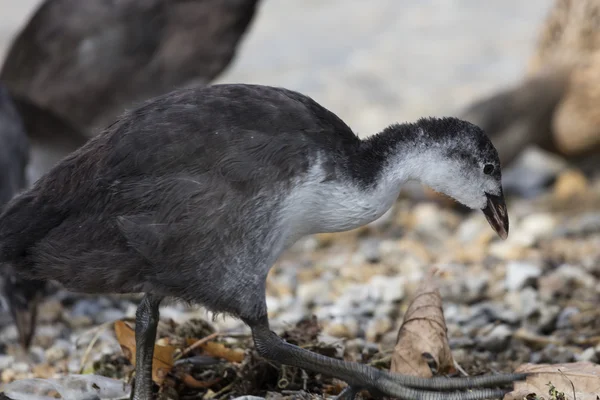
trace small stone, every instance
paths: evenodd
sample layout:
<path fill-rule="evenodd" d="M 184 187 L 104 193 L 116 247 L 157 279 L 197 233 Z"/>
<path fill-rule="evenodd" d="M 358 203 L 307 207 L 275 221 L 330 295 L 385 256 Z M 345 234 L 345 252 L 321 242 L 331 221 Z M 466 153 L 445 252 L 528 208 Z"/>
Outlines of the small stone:
<path fill-rule="evenodd" d="M 558 223 L 555 217 L 546 213 L 535 213 L 524 217 L 519 225 L 518 230 L 521 234 L 525 234 L 531 237 L 531 240 L 534 242 L 544 237 L 550 236 Z"/>
<path fill-rule="evenodd" d="M 43 348 L 39 346 L 33 345 L 29 348 L 29 355 L 31 359 L 34 363 L 41 363 L 45 361 L 45 352 Z M 0 369 L 2 369 L 1 365 Z"/>
<path fill-rule="evenodd" d="M 31 368 L 31 367 L 28 363 L 24 362 L 16 362 L 12 364 L 11 368 L 14 372 L 19 373 L 23 373 L 30 372 Z"/>
<path fill-rule="evenodd" d="M 572 323 L 572 317 L 575 315 L 580 313 L 580 310 L 576 307 L 567 307 L 562 310 L 557 317 L 556 326 L 557 329 L 565 329 L 572 328 L 573 324 Z"/>
<path fill-rule="evenodd" d="M 13 369 L 4 369 L 0 374 L 0 381 L 4 383 L 12 382 L 15 378 L 17 374 L 16 373 Z"/>
<path fill-rule="evenodd" d="M 315 279 L 298 285 L 297 292 L 297 298 L 303 305 L 307 306 L 313 304 L 323 304 L 330 301 L 331 293 L 331 284 L 324 279 Z"/>
<path fill-rule="evenodd" d="M 556 364 L 569 363 L 575 360 L 575 357 L 572 351 L 568 348 L 560 346 L 553 344 L 549 344 L 543 348 L 531 362 L 538 363 L 549 363 Z"/>
<path fill-rule="evenodd" d="M 374 238 L 371 238 L 361 241 L 358 251 L 364 258 L 364 260 L 370 263 L 378 263 L 381 259 L 381 255 L 380 248 L 381 240 Z"/>
<path fill-rule="evenodd" d="M 478 340 L 480 346 L 485 349 L 495 352 L 502 350 L 507 346 L 511 338 L 513 333 L 509 326 L 504 324 L 494 326 L 491 331 L 487 334 L 482 337 Z"/>
<path fill-rule="evenodd" d="M 565 223 L 556 228 L 554 234 L 557 236 L 580 236 L 592 234 L 600 232 L 600 212 L 595 211 L 593 212 L 588 212 L 571 219 Z"/>
<path fill-rule="evenodd" d="M 519 315 L 513 310 L 506 308 L 494 303 L 481 303 L 481 310 L 489 316 L 489 320 L 493 322 L 497 322 L 497 321 L 512 325 L 517 324 L 520 320 Z"/>
<path fill-rule="evenodd" d="M 69 356 L 70 352 L 70 345 L 67 341 L 57 340 L 53 346 L 46 350 L 45 354 L 45 358 L 48 363 L 54 363 L 60 360 L 65 359 Z"/>
<path fill-rule="evenodd" d="M 575 357 L 577 361 L 586 362 L 596 363 L 599 361 L 598 354 L 595 348 L 591 347 L 585 349 L 582 353 L 575 355 Z"/>
<path fill-rule="evenodd" d="M 510 291 L 517 291 L 533 283 L 541 276 L 542 272 L 541 266 L 529 262 L 515 261 L 510 261 L 506 267 L 505 287 Z"/>
<path fill-rule="evenodd" d="M 0 370 L 3 370 L 9 368 L 13 364 L 15 360 L 13 356 L 9 355 L 1 355 L 0 353 Z"/>
<path fill-rule="evenodd" d="M 405 279 L 401 276 L 389 276 L 377 275 L 372 277 L 368 284 L 368 288 L 373 291 L 373 297 L 378 298 L 382 301 L 388 303 L 398 302 L 404 298 L 404 291 Z"/>
<path fill-rule="evenodd" d="M 473 215 L 465 220 L 459 227 L 456 233 L 456 236 L 462 244 L 469 244 L 474 242 L 483 232 L 487 232 L 488 227 L 486 221 L 478 215 Z"/>
<path fill-rule="evenodd" d="M 332 322 L 325 327 L 324 332 L 329 335 L 335 337 L 348 339 L 356 337 L 358 329 L 358 324 L 354 321 L 349 320 L 343 323 L 339 322 Z"/>
<path fill-rule="evenodd" d="M 540 305 L 537 292 L 534 288 L 530 287 L 526 287 L 520 291 L 511 293 L 505 297 L 505 302 L 514 310 L 518 313 L 521 318 L 527 318 L 532 314 L 538 311 Z"/>
<path fill-rule="evenodd" d="M 568 200 L 585 194 L 588 188 L 589 184 L 587 179 L 583 173 L 577 170 L 569 170 L 560 174 L 554 186 L 553 196 L 560 201 Z"/>
<path fill-rule="evenodd" d="M 560 311 L 560 307 L 556 305 L 547 304 L 542 307 L 539 307 L 537 311 L 529 316 L 527 319 L 527 323 L 533 327 L 536 332 L 542 334 L 553 331 L 556 323 L 557 317 Z"/>
<path fill-rule="evenodd" d="M 90 326 L 94 323 L 91 317 L 84 315 L 80 315 L 82 316 L 71 317 L 69 320 L 69 324 L 72 328 L 77 329 L 85 328 Z"/>
<path fill-rule="evenodd" d="M 383 334 L 389 331 L 393 326 L 392 321 L 388 318 L 377 318 L 373 319 L 368 323 L 365 334 L 366 340 L 370 342 L 377 343 Z"/>
<path fill-rule="evenodd" d="M 116 321 L 125 318 L 125 313 L 123 310 L 115 308 L 109 308 L 101 311 L 94 317 L 95 321 L 99 324 Z"/>
<path fill-rule="evenodd" d="M 463 293 L 465 298 L 467 302 L 470 302 L 481 299 L 485 292 L 489 286 L 490 276 L 487 272 L 483 272 L 476 275 L 471 276 L 464 280 L 463 282 L 466 288 L 466 293 Z"/>
<path fill-rule="evenodd" d="M 48 301 L 41 302 L 38 311 L 38 323 L 45 322 L 47 323 L 54 322 L 60 319 L 62 315 L 64 309 L 60 301 L 52 300 Z"/>
<path fill-rule="evenodd" d="M 82 299 L 77 301 L 72 309 L 70 313 L 72 317 L 85 316 L 92 317 L 92 318 L 96 315 L 102 310 L 102 306 L 94 300 Z"/>

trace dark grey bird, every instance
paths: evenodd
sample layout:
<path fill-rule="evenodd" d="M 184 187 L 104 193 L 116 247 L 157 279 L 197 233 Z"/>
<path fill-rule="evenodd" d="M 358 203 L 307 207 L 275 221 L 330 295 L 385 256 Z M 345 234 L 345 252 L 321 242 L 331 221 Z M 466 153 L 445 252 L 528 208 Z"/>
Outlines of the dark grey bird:
<path fill-rule="evenodd" d="M 9 88 L 15 105 L 21 116 L 31 143 L 30 163 L 27 167 L 29 182 L 33 182 L 61 159 L 79 147 L 132 104 L 183 86 L 205 85 L 222 73 L 235 56 L 237 47 L 249 27 L 257 8 L 258 0 L 128 0 L 114 1 L 44 0 L 11 44 L 0 72 L 0 80 Z M 10 288 L 9 306 L 17 324 L 21 344 L 28 347 L 35 330 L 35 309 L 44 285 L 39 282 L 23 280 L 4 270 L 5 280 L 13 283 Z M 10 296 L 21 301 L 11 303 Z M 19 305 L 29 303 L 26 308 Z"/>
<path fill-rule="evenodd" d="M 30 142 L 27 136 L 24 123 L 12 98 L 7 88 L 0 83 L 0 209 L 4 206 L 12 197 L 27 186 L 27 174 L 26 170 L 29 160 Z M 19 279 L 13 274 L 9 265 L 0 265 L 1 274 L 0 287 L 8 306 L 20 332 L 31 332 L 30 325 L 35 318 L 36 308 L 36 301 L 40 288 L 39 281 L 30 281 L 22 288 L 23 280 Z M 22 344 L 31 338 L 26 334 L 21 339 Z"/>
<path fill-rule="evenodd" d="M 525 378 L 522 373 L 457 379 L 443 378 L 425 379 L 391 374 L 365 365 L 328 358 L 286 343 L 269 329 L 265 293 L 266 275 L 283 251 L 304 235 L 351 230 L 376 219 L 393 205 L 404 182 L 413 179 L 449 195 L 470 208 L 482 210 L 494 230 L 504 239 L 508 234 L 509 222 L 502 191 L 500 164 L 496 150 L 480 128 L 456 118 L 422 119 L 415 123 L 391 125 L 377 135 L 361 140 L 342 120 L 310 98 L 291 90 L 257 85 L 228 84 L 192 89 L 181 89 L 150 100 L 128 112 L 49 171 L 30 188 L 12 200 L 0 217 L 0 262 L 9 264 L 23 279 L 56 280 L 70 290 L 91 293 L 145 293 L 136 313 L 136 380 L 133 399 L 152 399 L 151 367 L 160 303 L 165 298 L 176 298 L 201 305 L 214 312 L 237 316 L 251 328 L 257 352 L 270 360 L 326 374 L 349 382 L 351 397 L 359 387 L 396 398 L 429 400 L 480 399 L 501 396 L 506 390 L 490 388 Z M 468 388 L 479 388 L 468 392 L 455 391 Z"/>
<path fill-rule="evenodd" d="M 52 112 L 66 121 L 78 130 L 91 136 L 111 122 L 128 106 L 183 86 L 207 85 L 227 67 L 235 55 L 237 47 L 250 25 L 256 11 L 258 0 L 123 0 L 115 1 L 45 0 L 38 7 L 10 45 L 0 74 L 0 78 L 14 94 Z"/>
<path fill-rule="evenodd" d="M 84 144 L 89 139 L 65 121 L 51 112 L 21 98 L 14 97 L 4 85 L 0 83 L 3 99 L 2 111 L 5 118 L 10 118 L 14 123 L 5 123 L 0 128 L 5 132 L 10 128 L 13 134 L 2 138 L 3 143 L 12 143 L 12 146 L 7 144 L 0 149 L 0 163 L 6 164 L 1 173 L 13 175 L 12 182 L 5 178 L 0 184 L 0 191 L 2 191 L 1 207 L 16 193 L 31 184 L 63 158 Z M 37 306 L 47 288 L 43 281 L 23 279 L 15 275 L 11 268 L 0 268 L 0 277 L 4 284 L 0 288 L 0 293 L 6 300 L 8 308 L 16 325 L 20 343 L 24 348 L 28 348 L 34 335 L 36 326 Z M 16 139 L 27 142 L 26 148 Z M 14 145 L 19 145 L 20 151 L 14 151 Z"/>

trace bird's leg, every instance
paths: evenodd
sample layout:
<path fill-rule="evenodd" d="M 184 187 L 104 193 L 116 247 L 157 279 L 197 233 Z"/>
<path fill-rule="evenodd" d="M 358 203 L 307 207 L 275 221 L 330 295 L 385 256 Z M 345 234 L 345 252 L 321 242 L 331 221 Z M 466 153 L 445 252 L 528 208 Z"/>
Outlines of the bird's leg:
<path fill-rule="evenodd" d="M 145 294 L 136 311 L 136 324 L 135 328 L 136 344 L 136 360 L 134 389 L 132 395 L 132 400 L 153 400 L 152 369 L 153 354 L 159 318 L 159 305 L 163 298 L 149 294 Z"/>
<path fill-rule="evenodd" d="M 352 388 L 348 394 L 355 395 L 360 388 L 370 390 L 373 394 L 377 393 L 406 400 L 414 399 L 425 400 L 473 400 L 502 398 L 507 391 L 502 389 L 479 389 L 466 392 L 450 392 L 454 390 L 462 390 L 480 387 L 502 385 L 525 379 L 526 374 L 513 374 L 460 378 L 446 378 L 442 377 L 429 379 L 391 373 L 358 363 L 339 360 L 314 353 L 288 343 L 274 333 L 270 331 L 267 316 L 255 321 L 245 320 L 252 330 L 255 346 L 261 356 L 283 364 L 290 365 L 337 378 L 346 381 Z M 443 393 L 439 391 L 445 391 L 451 393 Z"/>
<path fill-rule="evenodd" d="M 10 273 L 6 278 L 4 289 L 9 308 L 18 331 L 20 344 L 24 349 L 28 348 L 35 333 L 36 325 L 37 308 L 45 286 L 45 281 L 29 280 L 24 280 Z"/>

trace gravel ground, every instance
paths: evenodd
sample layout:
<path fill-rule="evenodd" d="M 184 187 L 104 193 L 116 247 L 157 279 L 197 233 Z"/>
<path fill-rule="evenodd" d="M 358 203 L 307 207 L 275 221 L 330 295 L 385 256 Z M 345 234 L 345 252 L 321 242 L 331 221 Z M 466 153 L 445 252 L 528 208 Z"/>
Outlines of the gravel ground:
<path fill-rule="evenodd" d="M 295 338 L 292 326 L 314 314 L 323 332 L 308 339 L 307 343 L 325 342 L 327 352 L 335 342 L 335 355 L 385 366 L 412 293 L 432 265 L 444 271 L 441 288 L 451 347 L 456 360 L 469 374 L 512 370 L 523 362 L 600 361 L 600 317 L 597 305 L 600 301 L 600 179 L 587 180 L 576 173 L 564 173 L 555 185 L 528 199 L 509 198 L 511 232 L 508 241 L 499 241 L 480 213 L 468 214 L 445 206 L 400 199 L 391 212 L 369 227 L 348 233 L 310 237 L 299 242 L 275 267 L 268 280 L 268 303 L 274 329 Z M 423 115 L 452 113 L 477 97 L 519 79 L 534 42 L 536 30 L 551 2 L 547 0 L 515 1 L 435 0 L 421 1 L 373 0 L 367 8 L 364 1 L 266 0 L 232 67 L 218 81 L 272 84 L 300 90 L 334 110 L 361 134 L 370 134 L 392 122 L 413 119 Z M 0 380 L 5 383 L 32 377 L 58 377 L 83 371 L 124 379 L 131 370 L 112 328 L 113 321 L 134 316 L 137 297 L 85 296 L 57 291 L 45 301 L 40 312 L 40 326 L 29 356 L 19 353 L 15 330 L 6 313 L 0 313 Z M 247 329 L 234 319 L 220 317 L 210 323 L 216 329 L 229 334 L 228 344 L 247 351 L 243 366 L 230 366 L 246 384 L 216 384 L 207 389 L 165 390 L 165 398 L 207 398 L 220 390 L 225 398 L 247 394 L 276 398 L 287 394 L 297 398 L 304 387 L 278 387 L 286 371 L 257 361 L 251 350 Z M 161 309 L 163 335 L 179 339 L 194 319 L 211 319 L 203 310 L 172 303 Z M 36 1 L 0 0 L 0 52 Z M 335 391 L 336 382 L 310 376 L 308 390 L 317 396 Z M 304 336 L 315 327 L 305 320 L 297 329 Z M 264 379 L 256 378 L 258 370 L 264 372 Z"/>

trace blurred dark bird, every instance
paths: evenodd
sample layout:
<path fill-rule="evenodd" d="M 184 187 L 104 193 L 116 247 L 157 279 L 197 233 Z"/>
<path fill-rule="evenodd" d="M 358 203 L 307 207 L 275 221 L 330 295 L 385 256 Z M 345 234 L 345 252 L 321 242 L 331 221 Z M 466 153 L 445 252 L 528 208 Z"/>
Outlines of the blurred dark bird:
<path fill-rule="evenodd" d="M 597 159 L 600 151 L 600 0 L 556 0 L 541 27 L 537 46 L 530 60 L 527 75 L 520 84 L 475 102 L 467 108 L 461 117 L 482 127 L 490 136 L 499 153 L 503 165 L 508 166 L 527 146 L 534 145 L 559 155 L 576 164 L 580 162 L 597 170 L 600 165 L 596 162 L 589 163 L 590 157 Z"/>
<path fill-rule="evenodd" d="M 153 99 L 128 112 L 49 171 L 30 188 L 13 199 L 0 217 L 0 262 L 8 264 L 24 279 L 55 280 L 74 291 L 93 293 L 145 293 L 136 314 L 136 380 L 133 399 L 152 399 L 151 365 L 161 302 L 167 296 L 202 305 L 213 312 L 230 314 L 243 320 L 251 328 L 257 352 L 270 360 L 329 375 L 349 382 L 348 398 L 361 389 L 402 399 L 441 400 L 483 399 L 502 396 L 506 390 L 486 388 L 524 379 L 523 373 L 459 379 L 440 378 L 428 379 L 396 375 L 364 365 L 325 357 L 286 343 L 269 329 L 265 293 L 266 275 L 283 251 L 304 235 L 351 230 L 376 219 L 393 205 L 404 182 L 413 179 L 449 195 L 469 208 L 482 210 L 492 227 L 503 239 L 508 235 L 509 221 L 502 190 L 500 164 L 496 150 L 480 128 L 456 118 L 422 119 L 412 124 L 395 124 L 362 141 L 341 119 L 309 98 L 293 91 L 265 86 L 232 84 L 179 90 Z M 467 393 L 455 391 L 476 387 Z"/>
<path fill-rule="evenodd" d="M 9 47 L 0 75 L 0 80 L 6 83 L 12 93 L 54 113 L 90 137 L 116 118 L 124 109 L 149 98 L 181 87 L 207 84 L 217 77 L 229 64 L 235 55 L 238 44 L 251 23 L 259 0 L 125 0 L 115 1 L 45 0 L 40 5 Z"/>
<path fill-rule="evenodd" d="M 13 196 L 25 188 L 27 184 L 26 169 L 29 158 L 29 150 L 30 144 L 25 131 L 25 127 L 17 109 L 6 87 L 0 83 L 0 208 L 4 206 Z M 0 284 L 10 311 L 20 331 L 31 332 L 30 324 L 35 318 L 37 294 L 40 288 L 39 281 L 32 281 L 26 280 L 27 284 L 22 288 L 20 284 L 22 280 L 16 278 L 10 269 L 10 265 L 0 265 L 2 276 Z M 28 341 L 31 337 L 22 337 L 21 343 Z"/>
<path fill-rule="evenodd" d="M 259 0 L 126 0 L 114 1 L 46 0 L 40 5 L 9 47 L 0 75 L 0 80 L 8 87 L 25 126 L 32 145 L 28 170 L 29 182 L 33 182 L 59 160 L 79 147 L 127 108 L 150 97 L 168 92 L 177 87 L 206 85 L 224 71 L 235 55 L 238 44 L 250 25 Z M 10 296 L 5 292 L 19 331 L 20 341 L 27 348 L 35 330 L 35 307 L 40 294 L 40 283 L 24 281 L 5 270 L 5 280 L 12 283 Z M 29 303 L 28 311 L 10 301 L 10 297 L 22 299 L 21 303 Z"/>
<path fill-rule="evenodd" d="M 22 99 L 14 98 L 4 84 L 0 82 L 0 208 L 17 193 L 39 178 L 66 155 L 83 145 L 88 139 L 52 113 Z M 29 346 L 35 330 L 37 305 L 43 294 L 46 284 L 41 281 L 23 279 L 16 276 L 9 266 L 1 266 L 0 271 L 0 292 L 5 299 L 18 331 L 20 344 L 25 348 Z"/>

